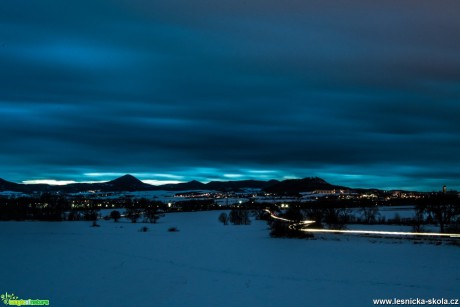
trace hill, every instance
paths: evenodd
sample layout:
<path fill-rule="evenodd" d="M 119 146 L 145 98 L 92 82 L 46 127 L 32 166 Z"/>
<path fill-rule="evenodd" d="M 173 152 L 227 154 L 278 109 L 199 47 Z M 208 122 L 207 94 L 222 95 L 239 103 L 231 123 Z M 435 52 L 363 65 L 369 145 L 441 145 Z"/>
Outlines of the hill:
<path fill-rule="evenodd" d="M 83 192 L 91 190 L 109 192 L 132 191 L 164 190 L 171 191 L 209 190 L 222 191 L 230 191 L 239 192 L 246 188 L 259 189 L 269 193 L 286 194 L 295 194 L 301 192 L 311 192 L 317 190 L 350 189 L 342 186 L 333 185 L 318 177 L 310 177 L 302 179 L 291 179 L 282 181 L 274 180 L 265 181 L 257 180 L 223 181 L 212 181 L 206 184 L 195 180 L 189 182 L 154 186 L 143 182 L 134 176 L 128 174 L 110 181 L 95 183 L 74 183 L 60 186 L 43 184 L 19 184 L 0 179 L 0 191 L 11 191 L 28 193 L 33 192 L 57 192 L 72 193 Z"/>
<path fill-rule="evenodd" d="M 312 192 L 316 190 L 322 190 L 345 189 L 350 189 L 342 186 L 333 185 L 318 177 L 309 177 L 302 179 L 290 179 L 282 181 L 276 184 L 270 186 L 264 189 L 264 191 L 269 193 L 286 194 L 295 194 L 301 192 Z"/>
<path fill-rule="evenodd" d="M 11 182 L 5 180 L 0 178 L 0 191 L 9 191 L 22 192 L 24 191 L 24 187 L 23 185 Z"/>

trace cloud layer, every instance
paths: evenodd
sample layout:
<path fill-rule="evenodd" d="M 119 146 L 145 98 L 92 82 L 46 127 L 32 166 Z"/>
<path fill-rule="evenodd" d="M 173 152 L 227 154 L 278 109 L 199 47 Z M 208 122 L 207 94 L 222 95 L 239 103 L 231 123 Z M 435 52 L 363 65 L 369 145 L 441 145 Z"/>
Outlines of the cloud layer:
<path fill-rule="evenodd" d="M 44 179 L 69 180 L 95 180 L 88 173 L 137 173 L 145 180 L 172 180 L 157 175 L 168 174 L 176 176 L 173 180 L 248 178 L 277 178 L 319 175 L 335 183 L 359 186 L 400 187 L 434 190 L 445 184 L 458 189 L 460 142 L 460 40 L 458 36 L 460 2 L 446 0 L 441 7 L 430 1 L 331 1 L 197 1 L 173 0 L 162 3 L 141 0 L 67 1 L 4 1 L 0 6 L 0 106 L 2 140 L 0 159 L 0 177 L 14 181 Z"/>

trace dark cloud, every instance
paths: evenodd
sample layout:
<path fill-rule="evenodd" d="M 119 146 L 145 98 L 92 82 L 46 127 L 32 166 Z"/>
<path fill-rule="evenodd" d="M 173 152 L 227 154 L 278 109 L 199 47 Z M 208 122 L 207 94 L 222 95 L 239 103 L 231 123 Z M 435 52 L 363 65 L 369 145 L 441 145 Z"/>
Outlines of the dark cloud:
<path fill-rule="evenodd" d="M 320 175 L 334 182 L 358 186 L 409 187 L 432 190 L 441 183 L 458 188 L 460 113 L 460 41 L 457 37 L 460 22 L 456 13 L 460 8 L 459 1 L 448 1 L 439 6 L 430 1 L 343 2 L 305 1 L 197 1 L 173 0 L 161 3 L 141 0 L 85 1 L 4 1 L 0 6 L 0 105 L 2 143 L 0 158 L 0 177 L 16 181 L 45 178 L 54 179 L 95 180 L 97 172 L 103 180 L 115 173 L 133 172 L 146 179 L 160 179 L 171 173 L 181 180 L 198 179 L 260 178 Z"/>

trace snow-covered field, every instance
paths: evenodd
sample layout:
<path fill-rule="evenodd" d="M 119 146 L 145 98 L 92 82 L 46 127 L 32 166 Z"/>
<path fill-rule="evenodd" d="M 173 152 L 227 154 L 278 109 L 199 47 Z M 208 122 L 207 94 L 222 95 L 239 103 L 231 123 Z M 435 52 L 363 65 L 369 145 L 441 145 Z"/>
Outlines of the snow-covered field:
<path fill-rule="evenodd" d="M 90 222 L 0 222 L 1 249 L 0 260 L 2 271 L 0 279 L 0 293 L 13 293 L 20 298 L 49 299 L 51 306 L 372 306 L 372 298 L 460 298 L 460 247 L 448 245 L 418 244 L 409 241 L 333 235 L 326 240 L 270 239 L 265 222 L 255 221 L 249 226 L 224 226 L 216 220 L 220 211 L 188 213 L 171 213 L 160 219 L 158 224 L 134 224 L 126 222 L 99 221 L 100 227 L 90 227 Z M 168 232 L 168 227 L 177 226 L 180 232 Z M 150 228 L 148 232 L 137 231 L 144 225 Z"/>

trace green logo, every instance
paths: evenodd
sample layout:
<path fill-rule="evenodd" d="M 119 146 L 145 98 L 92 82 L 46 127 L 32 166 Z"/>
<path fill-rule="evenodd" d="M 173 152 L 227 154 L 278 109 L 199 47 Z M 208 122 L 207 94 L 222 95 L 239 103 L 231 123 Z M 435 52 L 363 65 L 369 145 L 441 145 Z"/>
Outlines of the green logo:
<path fill-rule="evenodd" d="M 14 306 L 38 306 L 49 305 L 49 300 L 29 299 L 20 299 L 13 293 L 5 293 L 0 296 L 2 301 L 5 305 Z"/>
<path fill-rule="evenodd" d="M 5 305 L 9 305 L 9 301 L 11 300 L 15 300 L 19 297 L 16 297 L 12 292 L 11 294 L 5 293 L 6 294 L 2 294 L 1 297 L 2 300 Z"/>

